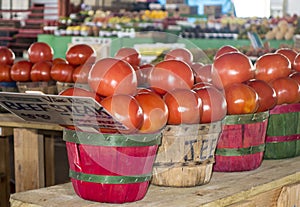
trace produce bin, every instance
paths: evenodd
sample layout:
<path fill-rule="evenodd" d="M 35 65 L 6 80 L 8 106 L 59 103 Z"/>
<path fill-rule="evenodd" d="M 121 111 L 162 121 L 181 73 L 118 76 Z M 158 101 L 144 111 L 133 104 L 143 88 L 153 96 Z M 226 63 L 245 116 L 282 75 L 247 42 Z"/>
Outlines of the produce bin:
<path fill-rule="evenodd" d="M 68 158 L 70 167 L 70 177 L 76 194 L 83 199 L 100 202 L 117 203 L 133 202 L 144 198 L 147 191 L 152 174 L 152 169 L 158 146 L 161 140 L 161 133 L 155 134 L 141 134 L 133 135 L 111 134 L 93 133 L 64 129 L 63 137 L 66 142 Z"/>
<path fill-rule="evenodd" d="M 208 183 L 211 178 L 213 166 L 215 160 L 214 156 L 216 147 L 221 129 L 221 121 L 209 124 L 197 124 L 167 125 L 163 131 L 162 143 L 159 147 L 153 170 L 152 184 L 161 186 L 182 187 L 186 187 L 202 185 Z"/>
<path fill-rule="evenodd" d="M 254 170 L 260 166 L 262 162 L 265 149 L 265 143 L 266 133 L 268 121 L 269 111 L 265 112 L 252 114 L 232 115 L 228 115 L 224 118 L 223 123 L 222 131 L 217 145 L 216 154 L 216 161 L 213 170 L 220 172 L 234 172 Z"/>
<path fill-rule="evenodd" d="M 266 147 L 264 157 L 264 159 L 279 159 L 295 157 L 300 155 L 300 103 L 291 104 L 279 105 L 274 108 L 270 111 L 269 123 L 268 124 L 266 140 Z"/>

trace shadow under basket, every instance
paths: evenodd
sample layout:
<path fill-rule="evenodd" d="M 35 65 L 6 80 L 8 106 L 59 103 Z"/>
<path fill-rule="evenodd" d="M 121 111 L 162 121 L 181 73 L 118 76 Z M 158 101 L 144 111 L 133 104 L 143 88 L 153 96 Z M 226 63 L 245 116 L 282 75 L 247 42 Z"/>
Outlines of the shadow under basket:
<path fill-rule="evenodd" d="M 63 137 L 66 142 L 67 151 L 70 169 L 70 177 L 75 191 L 78 196 L 84 199 L 93 201 L 111 203 L 118 203 L 133 202 L 144 198 L 147 191 L 152 174 L 152 169 L 158 146 L 161 140 L 161 134 L 143 134 L 133 135 L 111 134 L 93 133 L 64 129 Z"/>
<path fill-rule="evenodd" d="M 300 155 L 300 102 L 295 104 L 291 104 L 279 105 L 274 108 L 270 110 L 270 114 L 267 131 L 266 142 L 266 147 L 264 157 L 264 159 L 281 159 L 295 157 Z"/>
<path fill-rule="evenodd" d="M 216 122 L 208 124 L 174 125 L 167 125 L 163 131 L 162 143 L 159 147 L 153 170 L 153 174 L 151 183 L 159 186 L 182 187 L 188 187 L 202 185 L 208 183 L 211 178 L 214 160 L 214 155 L 220 132 L 221 132 L 221 122 Z"/>
<path fill-rule="evenodd" d="M 248 171 L 253 170 L 257 168 L 261 165 L 265 148 L 265 140 L 268 121 L 269 111 L 265 112 L 251 114 L 233 115 L 228 115 L 223 119 L 222 123 L 223 125 L 221 134 L 217 145 L 216 154 L 216 161 L 213 170 L 220 172 L 233 172 Z"/>

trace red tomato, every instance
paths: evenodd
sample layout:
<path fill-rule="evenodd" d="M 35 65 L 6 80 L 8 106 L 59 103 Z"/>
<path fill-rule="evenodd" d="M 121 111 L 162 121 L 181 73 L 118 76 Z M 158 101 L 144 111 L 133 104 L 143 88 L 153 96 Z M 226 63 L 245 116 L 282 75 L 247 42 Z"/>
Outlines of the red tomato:
<path fill-rule="evenodd" d="M 258 107 L 258 96 L 255 90 L 249 86 L 245 84 L 241 83 L 235 83 L 230 85 L 225 88 L 225 96 L 227 104 L 227 114 L 231 115 L 236 114 L 248 114 L 255 113 Z"/>
<path fill-rule="evenodd" d="M 50 74 L 52 79 L 61 82 L 73 82 L 73 78 L 72 78 L 74 67 L 71 65 L 67 63 L 58 63 L 52 66 Z"/>
<path fill-rule="evenodd" d="M 262 80 L 254 79 L 252 79 L 244 83 L 251 87 L 257 92 L 258 98 L 259 108 L 258 106 L 257 112 L 261 112 L 269 110 L 273 108 L 277 103 L 277 98 L 275 90 L 270 86 L 270 84 Z"/>
<path fill-rule="evenodd" d="M 288 58 L 291 64 L 292 68 L 293 68 L 295 57 L 296 57 L 298 53 L 293 49 L 289 48 L 279 48 L 281 49 L 277 49 L 275 52 L 275 53 L 279 53 L 283 55 Z"/>
<path fill-rule="evenodd" d="M 290 75 L 289 77 L 297 81 L 299 85 L 300 83 L 300 72 L 295 72 L 291 74 Z"/>
<path fill-rule="evenodd" d="M 239 52 L 239 50 L 233 46 L 229 45 L 225 45 L 223 46 L 217 50 L 217 51 L 214 57 L 214 60 L 220 56 L 226 53 L 233 52 Z"/>
<path fill-rule="evenodd" d="M 212 67 L 212 82 L 216 87 L 220 89 L 225 88 L 230 85 L 234 83 L 241 83 L 248 80 L 253 78 L 254 76 L 254 70 L 253 65 L 250 59 L 245 55 L 239 52 L 229 52 L 231 53 L 226 53 L 220 56 L 216 59 L 214 61 Z"/>
<path fill-rule="evenodd" d="M 0 62 L 1 66 L 3 64 L 12 65 L 14 63 L 15 59 L 15 54 L 11 49 L 4 46 L 0 46 Z"/>
<path fill-rule="evenodd" d="M 60 92 L 59 95 L 64 96 L 74 96 L 85 97 L 89 97 L 93 98 L 98 102 L 100 103 L 101 99 L 102 100 L 100 96 L 95 93 L 82 88 L 70 87 L 72 88 L 68 88 Z"/>
<path fill-rule="evenodd" d="M 154 66 L 151 64 L 143 64 L 145 65 L 141 65 L 138 70 L 135 70 L 137 76 L 138 86 L 143 87 L 148 87 L 149 85 L 149 75 L 151 71 Z"/>
<path fill-rule="evenodd" d="M 208 64 L 204 65 L 200 63 L 193 63 L 191 66 L 191 67 L 194 72 L 195 79 L 195 83 L 202 82 L 212 82 L 212 64 Z"/>
<path fill-rule="evenodd" d="M 30 72 L 32 67 L 32 63 L 26 60 L 21 60 L 17 62 L 13 64 L 13 65 L 10 72 L 11 72 L 11 79 L 15 81 L 24 81 L 22 82 L 30 81 Z"/>
<path fill-rule="evenodd" d="M 259 57 L 256 61 L 254 66 L 256 70 L 255 73 L 255 78 L 261 80 L 265 80 L 263 81 L 269 82 L 276 79 L 280 77 L 287 77 L 291 72 L 291 64 L 289 60 L 283 55 L 279 53 L 268 53 Z"/>
<path fill-rule="evenodd" d="M 72 79 L 73 77 L 73 82 L 77 83 L 81 83 L 85 84 L 88 83 L 88 76 L 90 69 L 91 71 L 92 65 L 92 64 L 85 63 L 87 64 L 80 65 L 75 68 L 73 72 Z"/>
<path fill-rule="evenodd" d="M 52 65 L 53 64 L 49 61 L 41 61 L 34 64 L 33 65 L 31 70 L 30 75 L 32 81 L 48 81 L 52 80 L 50 73 Z"/>
<path fill-rule="evenodd" d="M 9 82 L 14 81 L 11 78 L 10 74 L 11 66 L 6 64 L 0 64 L 0 82 Z"/>
<path fill-rule="evenodd" d="M 150 86 L 153 90 L 159 94 L 164 94 L 167 92 L 177 88 L 186 89 L 191 89 L 193 85 L 194 81 L 193 71 L 192 70 L 190 66 L 186 63 L 182 61 L 178 60 L 164 60 L 164 61 L 157 63 L 153 68 L 150 73 L 149 78 L 149 82 Z"/>
<path fill-rule="evenodd" d="M 200 122 L 203 123 L 209 123 L 219 121 L 223 119 L 226 116 L 227 112 L 227 105 L 226 100 L 224 96 L 218 89 L 213 86 L 207 86 L 193 90 L 199 95 L 202 101 L 202 114 Z"/>
<path fill-rule="evenodd" d="M 52 61 L 54 52 L 52 47 L 46 43 L 42 42 L 35 42 L 31 44 L 28 50 L 28 53 L 29 61 L 33 63 L 36 63 L 40 61 Z"/>
<path fill-rule="evenodd" d="M 175 89 L 165 94 L 163 98 L 168 108 L 169 114 L 168 120 L 168 124 L 174 125 L 183 124 L 196 124 L 200 123 L 201 118 L 202 114 L 202 102 L 201 98 L 197 95 L 197 93 L 189 89 Z"/>
<path fill-rule="evenodd" d="M 88 78 L 88 83 L 92 90 L 96 91 L 99 94 L 103 96 L 110 96 L 116 94 L 124 94 L 135 95 L 137 88 L 137 78 L 134 70 L 131 65 L 124 61 L 116 58 L 104 58 L 97 61 L 93 66 L 90 71 Z"/>
<path fill-rule="evenodd" d="M 68 63 L 66 59 L 62 58 L 54 58 L 52 61 L 53 65 L 59 63 Z"/>
<path fill-rule="evenodd" d="M 94 63 L 96 58 L 96 53 L 92 47 L 86 44 L 77 44 L 72 46 L 67 50 L 66 55 L 66 60 L 70 63 L 68 64 L 76 65 L 80 65 L 86 63 L 87 61 L 90 63 Z"/>
<path fill-rule="evenodd" d="M 157 132 L 163 128 L 166 124 L 168 119 L 168 110 L 167 106 L 161 97 L 152 92 L 146 93 L 145 92 L 136 95 L 135 98 L 137 100 L 141 107 L 143 111 L 144 116 L 143 123 L 139 131 L 139 133 L 153 133 Z"/>
<path fill-rule="evenodd" d="M 294 60 L 293 65 L 293 69 L 296 71 L 300 72 L 300 53 L 298 53 Z"/>
<path fill-rule="evenodd" d="M 270 82 L 270 84 L 274 89 L 277 95 L 277 105 L 285 104 L 296 103 L 300 101 L 300 86 L 297 81 L 289 77 L 280 77 L 282 78 L 278 78 Z"/>
<path fill-rule="evenodd" d="M 197 89 L 204 88 L 202 87 L 210 86 L 215 87 L 212 83 L 206 82 L 199 82 L 195 84 L 194 84 L 192 88 L 192 90 Z"/>
<path fill-rule="evenodd" d="M 165 60 L 180 60 L 185 62 L 190 65 L 193 61 L 193 55 L 190 50 L 189 50 L 185 48 L 174 48 L 176 49 L 172 49 L 165 54 L 164 59 Z"/>
<path fill-rule="evenodd" d="M 141 107 L 135 98 L 130 95 L 121 94 L 117 95 L 109 96 L 103 99 L 100 103 L 115 119 L 117 121 L 121 123 L 125 126 L 127 127 L 127 129 L 119 130 L 119 132 L 126 134 L 134 133 L 138 131 L 142 125 L 143 123 L 143 112 Z"/>
<path fill-rule="evenodd" d="M 115 57 L 115 58 L 124 60 L 125 61 L 129 63 L 130 65 L 135 66 L 139 66 L 141 61 L 141 57 L 140 53 L 135 49 L 133 48 L 123 47 L 125 48 L 121 48 L 116 52 Z"/>

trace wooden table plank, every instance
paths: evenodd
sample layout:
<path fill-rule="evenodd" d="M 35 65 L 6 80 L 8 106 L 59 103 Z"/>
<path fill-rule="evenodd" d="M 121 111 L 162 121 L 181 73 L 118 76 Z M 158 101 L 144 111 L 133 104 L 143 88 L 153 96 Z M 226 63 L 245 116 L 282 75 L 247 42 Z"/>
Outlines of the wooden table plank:
<path fill-rule="evenodd" d="M 248 203 L 247 199 L 251 199 L 253 196 L 257 196 L 265 194 L 267 197 L 269 191 L 274 191 L 275 195 L 285 186 L 294 184 L 300 181 L 300 156 L 294 158 L 279 160 L 264 160 L 261 166 L 257 169 L 252 171 L 228 173 L 213 172 L 210 183 L 202 186 L 186 188 L 180 188 L 162 187 L 151 185 L 144 199 L 136 202 L 123 204 L 122 206 L 162 206 L 166 207 L 181 206 L 211 206 L 215 207 L 231 205 L 240 202 L 244 207 Z M 86 201 L 76 196 L 70 183 L 20 193 L 12 194 L 10 200 L 13 207 L 20 205 L 28 207 L 46 206 L 50 205 L 54 207 L 63 206 L 78 206 L 82 207 L 111 206 L 116 206 L 113 204 L 108 204 Z"/>
<path fill-rule="evenodd" d="M 10 188 L 10 162 L 9 143 L 9 137 L 2 137 L 1 135 L 0 140 L 0 206 L 3 207 L 7 207 L 9 206 Z"/>

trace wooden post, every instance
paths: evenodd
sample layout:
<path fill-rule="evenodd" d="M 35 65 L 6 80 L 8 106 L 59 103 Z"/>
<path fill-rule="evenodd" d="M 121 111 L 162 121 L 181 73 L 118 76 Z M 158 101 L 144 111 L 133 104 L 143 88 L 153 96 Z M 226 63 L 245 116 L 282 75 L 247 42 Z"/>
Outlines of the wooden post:
<path fill-rule="evenodd" d="M 4 128 L 0 127 L 0 206 L 3 207 L 9 207 L 10 187 L 10 157 L 9 142 L 9 138 L 12 134 L 12 129 L 10 128 Z"/>
<path fill-rule="evenodd" d="M 54 147 L 55 137 L 52 135 L 45 135 L 44 138 L 45 145 L 44 143 L 45 149 L 45 186 L 50 186 L 55 185 L 55 159 L 54 161 L 55 151 Z"/>
<path fill-rule="evenodd" d="M 26 191 L 28 190 L 40 188 L 45 186 L 44 171 L 44 155 L 43 136 L 38 134 L 38 130 L 34 129 L 14 128 L 14 144 L 15 166 L 15 172 L 16 192 Z"/>

